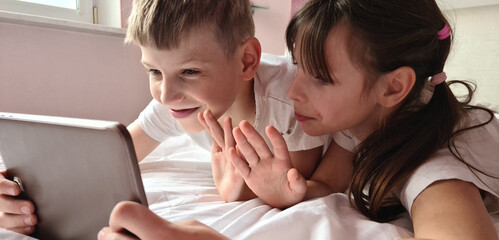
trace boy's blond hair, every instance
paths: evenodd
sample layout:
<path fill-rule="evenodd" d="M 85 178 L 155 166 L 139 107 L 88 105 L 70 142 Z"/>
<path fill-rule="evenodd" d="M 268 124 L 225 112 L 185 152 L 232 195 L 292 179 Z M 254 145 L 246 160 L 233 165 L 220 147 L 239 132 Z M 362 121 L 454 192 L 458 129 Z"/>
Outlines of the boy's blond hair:
<path fill-rule="evenodd" d="M 160 49 L 174 49 L 178 47 L 184 34 L 195 28 L 207 28 L 212 30 L 216 39 L 227 56 L 230 56 L 240 44 L 255 34 L 254 25 L 249 0 L 134 0 L 131 14 L 128 20 L 127 32 L 125 42 L 129 43 L 133 42 L 142 46 L 151 46 Z"/>

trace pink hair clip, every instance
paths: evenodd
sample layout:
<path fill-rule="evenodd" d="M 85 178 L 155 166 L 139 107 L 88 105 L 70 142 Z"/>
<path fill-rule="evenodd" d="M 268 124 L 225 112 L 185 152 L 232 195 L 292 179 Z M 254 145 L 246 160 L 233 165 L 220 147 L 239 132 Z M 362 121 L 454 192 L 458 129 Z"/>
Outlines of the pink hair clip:
<path fill-rule="evenodd" d="M 431 81 L 430 79 L 431 84 L 435 86 L 441 83 L 446 81 L 447 77 L 445 72 L 441 72 L 441 73 L 435 75 L 431 77 Z"/>
<path fill-rule="evenodd" d="M 451 32 L 451 30 L 448 24 L 446 23 L 444 27 L 439 31 L 438 30 L 437 36 L 438 34 L 438 39 L 441 40 L 445 39 L 450 36 Z"/>

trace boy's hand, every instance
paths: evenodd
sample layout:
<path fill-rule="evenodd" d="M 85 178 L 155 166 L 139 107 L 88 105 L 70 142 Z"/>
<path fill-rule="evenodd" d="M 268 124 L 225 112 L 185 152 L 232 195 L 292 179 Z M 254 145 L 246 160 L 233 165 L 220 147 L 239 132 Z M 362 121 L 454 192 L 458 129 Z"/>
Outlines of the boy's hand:
<path fill-rule="evenodd" d="M 32 202 L 25 200 L 15 199 L 14 197 L 19 195 L 21 191 L 19 187 L 16 183 L 5 178 L 6 174 L 6 171 L 0 171 L 0 227 L 5 229 L 23 234 L 28 235 L 34 232 L 37 221 L 37 217 L 34 213 L 35 208 Z"/>
<path fill-rule="evenodd" d="M 246 121 L 243 121 L 238 128 L 233 129 L 233 134 L 240 152 L 239 153 L 233 148 L 230 149 L 230 158 L 235 167 L 244 179 L 249 188 L 260 198 L 268 204 L 272 206 L 281 208 L 290 206 L 295 204 L 303 199 L 307 190 L 307 185 L 306 181 L 300 173 L 293 167 L 285 141 L 280 134 L 274 127 L 270 126 L 266 128 L 266 133 L 270 140 L 274 150 L 274 155 L 261 135 Z"/>
<path fill-rule="evenodd" d="M 247 200 L 255 197 L 254 195 L 244 182 L 244 180 L 234 167 L 228 156 L 228 148 L 235 148 L 235 141 L 232 132 L 232 127 L 231 118 L 226 118 L 223 123 L 223 128 L 214 117 L 208 109 L 203 113 L 198 114 L 198 119 L 207 131 L 212 137 L 212 171 L 216 187 L 224 201 L 229 202 L 240 200 Z"/>
<path fill-rule="evenodd" d="M 197 240 L 210 239 L 216 240 L 229 239 L 205 225 L 197 221 L 191 220 L 175 223 L 165 220 L 155 214 L 146 207 L 135 202 L 120 202 L 113 210 L 110 217 L 109 226 L 102 229 L 98 234 L 98 240 L 113 239 L 129 240 L 136 239 L 150 240 L 161 239 L 195 239 Z"/>

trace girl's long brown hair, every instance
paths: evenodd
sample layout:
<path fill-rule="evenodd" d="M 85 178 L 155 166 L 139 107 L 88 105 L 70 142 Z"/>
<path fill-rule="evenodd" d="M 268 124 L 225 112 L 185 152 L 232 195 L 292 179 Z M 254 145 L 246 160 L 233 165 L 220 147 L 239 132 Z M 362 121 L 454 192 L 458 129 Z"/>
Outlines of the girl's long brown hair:
<path fill-rule="evenodd" d="M 419 104 L 422 91 L 431 76 L 442 72 L 451 47 L 452 36 L 442 40 L 438 40 L 437 33 L 448 23 L 434 0 L 409 1 L 405 0 L 311 0 L 293 17 L 287 29 L 286 38 L 288 47 L 293 53 L 297 37 L 301 38 L 301 63 L 306 70 L 326 82 L 332 83 L 325 55 L 325 41 L 328 34 L 334 27 L 341 25 L 347 28 L 349 54 L 353 62 L 364 71 L 366 76 L 364 89 L 367 93 L 381 75 L 403 66 L 410 66 L 416 72 L 416 82 L 412 90 L 396 111 L 384 119 L 384 124 L 358 146 L 354 163 L 354 171 L 350 189 L 353 202 L 362 213 L 375 221 L 388 221 L 399 215 L 404 209 L 400 202 L 394 195 L 396 191 L 420 165 L 440 148 L 447 146 L 458 160 L 463 162 L 474 170 L 481 171 L 467 164 L 461 157 L 454 144 L 455 136 L 464 131 L 482 126 L 490 122 L 494 116 L 491 110 L 469 105 L 474 89 L 467 81 L 451 81 L 435 86 L 433 95 L 428 103 Z M 466 118 L 468 110 L 479 108 L 491 114 L 490 120 L 479 125 L 457 130 Z M 448 86 L 455 83 L 463 84 L 469 91 L 468 99 L 460 103 Z"/>

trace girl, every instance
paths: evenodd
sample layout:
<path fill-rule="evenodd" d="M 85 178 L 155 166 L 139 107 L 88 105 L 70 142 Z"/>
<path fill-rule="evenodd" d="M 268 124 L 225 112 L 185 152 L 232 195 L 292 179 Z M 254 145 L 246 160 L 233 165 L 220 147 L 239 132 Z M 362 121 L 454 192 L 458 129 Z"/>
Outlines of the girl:
<path fill-rule="evenodd" d="M 451 29 L 434 0 L 408 1 L 366 0 L 312 0 L 292 20 L 287 29 L 287 44 L 298 66 L 298 73 L 287 94 L 294 101 L 295 115 L 306 133 L 312 135 L 327 134 L 340 131 L 357 142 L 355 149 L 354 171 L 349 190 L 353 204 L 364 214 L 375 221 L 389 221 L 406 210 L 411 214 L 415 237 L 437 239 L 497 239 L 497 234 L 488 214 L 499 210 L 499 181 L 496 175 L 499 169 L 499 157 L 495 152 L 499 144 L 499 123 L 490 110 L 468 104 L 472 95 L 472 88 L 468 83 L 460 81 L 445 82 L 446 78 L 443 68 L 451 46 Z M 234 153 L 232 161 L 250 188 L 257 188 L 261 183 L 256 176 L 265 174 L 266 169 L 257 166 L 272 160 L 260 158 L 268 150 L 252 128 L 245 127 L 233 130 L 235 140 L 245 160 Z M 471 91 L 466 102 L 459 102 L 448 86 L 455 83 L 463 84 Z M 283 142 L 274 137 L 274 148 L 282 147 Z M 275 159 L 283 158 L 276 153 Z"/>
<path fill-rule="evenodd" d="M 469 105 L 473 90 L 468 83 L 459 81 L 445 81 L 444 65 L 450 50 L 452 36 L 450 27 L 434 0 L 407 1 L 403 0 L 311 0 L 294 17 L 288 27 L 286 40 L 299 69 L 287 95 L 294 101 L 295 114 L 305 132 L 313 136 L 341 132 L 356 142 L 355 150 L 354 170 L 349 190 L 353 204 L 365 215 L 376 221 L 388 221 L 407 210 L 412 218 L 415 238 L 448 239 L 498 239 L 489 214 L 499 211 L 499 181 L 496 175 L 499 169 L 499 158 L 495 152 L 499 142 L 499 122 L 490 110 Z M 274 156 L 261 159 L 270 150 L 251 127 L 242 126 L 232 130 L 241 156 L 232 153 L 232 161 L 248 185 L 256 188 L 262 184 L 257 178 L 270 169 L 257 166 L 278 160 L 290 162 L 285 153 L 276 152 Z M 139 235 L 147 228 L 151 231 L 167 224 L 178 231 L 174 233 L 186 236 L 195 232 L 206 237 L 220 236 L 204 225 L 175 224 L 145 216 L 155 224 L 134 227 Z M 148 212 L 130 204 L 123 204 L 112 213 L 111 227 L 103 230 L 101 238 L 110 237 L 131 225 L 127 214 L 134 211 Z M 460 103 L 448 87 L 452 84 L 462 84 L 470 90 L 469 98 Z M 269 128 L 268 132 L 274 149 L 285 147 L 285 143 Z M 281 170 L 281 174 L 289 172 L 291 168 Z M 336 143 L 345 139 L 335 138 Z M 283 183 L 272 183 L 278 187 Z"/>

